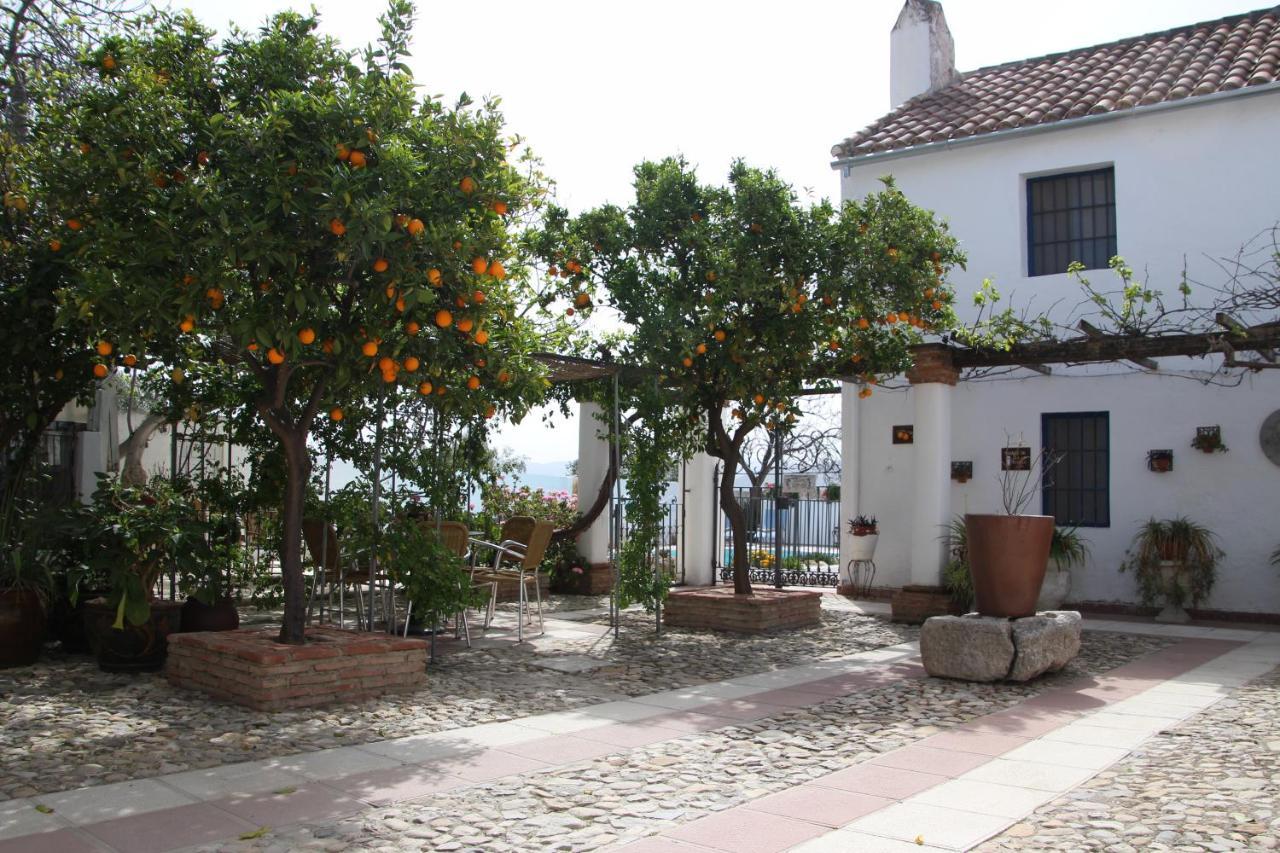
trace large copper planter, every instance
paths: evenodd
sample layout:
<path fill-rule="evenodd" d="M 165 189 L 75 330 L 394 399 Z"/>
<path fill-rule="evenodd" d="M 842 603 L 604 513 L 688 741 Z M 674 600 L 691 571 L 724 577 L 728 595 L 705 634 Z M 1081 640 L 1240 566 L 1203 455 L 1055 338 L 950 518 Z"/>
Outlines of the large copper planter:
<path fill-rule="evenodd" d="M 1035 515 L 999 515 L 965 514 L 968 554 L 974 588 L 976 609 L 980 615 L 1009 618 L 1021 618 L 1035 614 L 1037 601 L 1045 576 L 1055 521 L 1051 516 Z"/>

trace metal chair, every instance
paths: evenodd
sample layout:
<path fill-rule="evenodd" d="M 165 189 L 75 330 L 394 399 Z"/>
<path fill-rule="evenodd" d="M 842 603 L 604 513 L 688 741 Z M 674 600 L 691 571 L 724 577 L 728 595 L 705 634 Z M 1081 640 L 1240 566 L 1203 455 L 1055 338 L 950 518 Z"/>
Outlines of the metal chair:
<path fill-rule="evenodd" d="M 356 592 L 356 614 L 358 627 L 364 628 L 364 617 L 363 594 L 370 586 L 370 572 L 368 567 L 360 568 L 352 558 L 349 568 L 343 561 L 338 533 L 334 525 L 320 519 L 310 518 L 303 521 L 304 540 L 311 557 L 313 572 L 311 590 L 308 601 L 307 618 L 309 623 L 318 594 L 324 597 L 321 609 L 321 620 L 326 611 L 332 607 L 333 591 L 337 589 L 338 603 L 339 627 L 345 627 L 345 591 L 349 585 Z M 373 596 L 382 599 L 380 607 L 383 619 L 387 618 L 387 606 L 384 596 Z M 379 574 L 374 583 L 379 583 L 385 577 Z M 371 618 L 373 605 L 371 600 L 369 610 Z"/>
<path fill-rule="evenodd" d="M 518 642 L 523 642 L 523 627 L 529 616 L 526 584 L 533 583 L 537 605 L 539 632 L 545 633 L 543 620 L 538 569 L 543 559 L 554 529 L 552 523 L 525 517 L 515 517 L 504 523 L 499 544 L 476 539 L 470 540 L 473 547 L 491 549 L 493 553 L 492 565 L 486 569 L 473 569 L 472 580 L 492 584 L 485 626 L 491 622 L 495 611 L 498 583 L 515 578 L 518 590 L 517 631 Z M 527 539 L 520 541 L 513 537 L 527 530 Z"/>

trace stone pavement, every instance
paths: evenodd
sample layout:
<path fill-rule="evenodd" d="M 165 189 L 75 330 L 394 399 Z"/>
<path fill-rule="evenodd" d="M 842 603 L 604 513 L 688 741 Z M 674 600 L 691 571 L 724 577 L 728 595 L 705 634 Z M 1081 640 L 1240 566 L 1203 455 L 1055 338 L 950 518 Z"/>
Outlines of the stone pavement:
<path fill-rule="evenodd" d="M 206 849 L 571 850 L 608 848 L 632 851 L 775 851 L 968 849 L 996 835 L 999 850 L 1019 846 L 1009 827 L 1034 824 L 1041 811 L 1142 749 L 1150 738 L 1231 697 L 1280 664 L 1280 634 L 1088 620 L 1088 630 L 1149 635 L 1150 643 L 1093 657 L 1093 668 L 1027 685 L 967 685 L 924 678 L 913 642 L 703 684 L 505 721 L 0 802 L 0 851 L 162 851 L 204 845 Z M 1087 638 L 1084 658 L 1108 647 L 1108 633 Z M 1274 795 L 1275 776 L 1240 788 Z M 724 763 L 727 779 L 716 779 L 716 763 Z M 1274 823 L 1256 838 L 1274 837 Z"/>

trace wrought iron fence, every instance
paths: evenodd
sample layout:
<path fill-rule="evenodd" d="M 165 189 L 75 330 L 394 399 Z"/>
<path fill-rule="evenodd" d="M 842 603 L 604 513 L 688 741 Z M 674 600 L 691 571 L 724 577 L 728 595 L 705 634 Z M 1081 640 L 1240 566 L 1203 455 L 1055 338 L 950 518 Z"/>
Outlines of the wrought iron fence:
<path fill-rule="evenodd" d="M 750 489 L 736 488 L 735 497 L 747 520 L 747 539 L 752 583 L 774 583 L 778 573 L 775 566 L 779 536 L 781 540 L 781 580 L 784 585 L 813 586 L 834 586 L 838 584 L 840 505 L 838 501 L 802 499 L 784 496 L 779 499 L 764 493 L 752 494 Z M 734 547 L 729 519 L 720 513 L 719 544 L 715 556 L 720 579 L 726 581 L 732 578 Z"/>
<path fill-rule="evenodd" d="M 77 438 L 84 425 L 58 421 L 50 425 L 40 437 L 35 453 L 30 474 L 18 487 L 23 495 L 42 507 L 48 508 L 66 506 L 74 502 L 79 497 L 77 479 Z M 0 490 L 9 487 L 5 479 L 9 470 L 9 461 L 15 451 L 11 448 L 3 452 L 9 454 L 0 468 Z"/>
<path fill-rule="evenodd" d="M 674 575 L 674 570 L 679 562 L 680 536 L 682 507 L 679 501 L 671 501 L 663 505 L 664 513 L 660 522 L 656 542 L 652 543 L 655 558 L 661 562 L 668 573 Z M 621 524 L 621 531 L 624 541 L 635 535 L 635 530 L 628 517 L 628 509 L 632 502 L 623 500 L 618 506 Z"/>

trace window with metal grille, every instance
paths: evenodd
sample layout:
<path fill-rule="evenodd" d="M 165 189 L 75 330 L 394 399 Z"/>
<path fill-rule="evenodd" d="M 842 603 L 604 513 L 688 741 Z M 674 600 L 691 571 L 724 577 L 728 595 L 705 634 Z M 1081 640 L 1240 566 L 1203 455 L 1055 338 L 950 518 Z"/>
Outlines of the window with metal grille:
<path fill-rule="evenodd" d="M 1078 261 L 1088 269 L 1104 269 L 1117 251 L 1114 168 L 1108 168 L 1027 179 L 1028 243 L 1028 276 L 1034 276 L 1065 273 L 1070 262 Z"/>
<path fill-rule="evenodd" d="M 1085 412 L 1081 413 L 1047 413 L 1042 415 L 1042 446 L 1057 463 L 1045 468 L 1042 485 L 1043 513 L 1054 517 L 1056 525 L 1108 527 L 1110 522 L 1109 485 L 1109 414 L 1105 412 Z"/>

